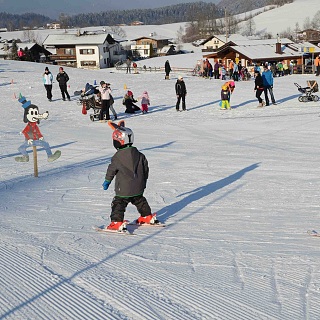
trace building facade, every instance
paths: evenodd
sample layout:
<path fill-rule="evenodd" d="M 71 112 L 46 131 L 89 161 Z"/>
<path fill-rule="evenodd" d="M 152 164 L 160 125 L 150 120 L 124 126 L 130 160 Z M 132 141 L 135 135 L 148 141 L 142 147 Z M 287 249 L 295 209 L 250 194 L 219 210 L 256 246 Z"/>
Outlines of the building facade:
<path fill-rule="evenodd" d="M 45 40 L 43 44 L 46 48 L 55 48 L 56 53 L 50 57 L 51 61 L 55 64 L 79 68 L 92 69 L 99 69 L 113 67 L 115 63 L 126 59 L 126 54 L 120 43 L 113 38 L 110 34 L 102 33 L 86 33 L 80 34 L 79 32 L 76 34 L 69 34 L 49 35 Z"/>

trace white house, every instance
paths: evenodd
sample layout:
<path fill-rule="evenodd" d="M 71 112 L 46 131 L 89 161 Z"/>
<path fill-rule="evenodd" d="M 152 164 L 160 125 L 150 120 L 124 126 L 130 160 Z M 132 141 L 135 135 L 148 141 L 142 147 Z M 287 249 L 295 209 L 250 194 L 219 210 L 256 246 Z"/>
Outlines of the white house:
<path fill-rule="evenodd" d="M 117 62 L 126 59 L 126 54 L 119 41 L 115 40 L 111 35 L 103 32 L 99 33 L 93 33 L 86 32 L 82 33 L 78 32 L 77 34 L 64 34 L 48 35 L 42 44 L 47 48 L 56 48 L 56 54 L 51 56 L 51 60 L 58 65 L 65 65 L 80 68 L 88 68 L 99 69 L 111 67 Z"/>

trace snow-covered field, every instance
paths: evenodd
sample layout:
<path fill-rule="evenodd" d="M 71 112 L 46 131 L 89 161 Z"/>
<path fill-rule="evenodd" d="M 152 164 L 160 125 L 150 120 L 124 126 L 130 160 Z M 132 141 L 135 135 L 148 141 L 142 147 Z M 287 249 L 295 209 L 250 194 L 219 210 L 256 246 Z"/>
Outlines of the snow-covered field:
<path fill-rule="evenodd" d="M 237 83 L 232 99 L 232 111 L 219 110 L 220 80 L 209 80 L 184 74 L 187 90 L 187 112 L 176 113 L 174 87 L 178 74 L 172 74 L 169 81 L 164 80 L 164 73 L 127 74 L 112 69 L 93 71 L 65 68 L 71 78 L 69 92 L 82 88 L 86 82 L 105 80 L 111 82 L 117 113 L 135 133 L 135 146 L 149 158 L 150 176 L 145 194 L 153 210 L 168 227 L 162 228 L 140 228 L 135 230 L 135 236 L 101 234 L 94 231 L 91 226 L 109 223 L 110 205 L 114 194 L 113 183 L 107 192 L 101 188 L 106 169 L 115 150 L 112 145 L 111 130 L 106 123 L 90 122 L 89 115 L 83 116 L 74 96 L 71 102 L 63 102 L 55 81 L 53 102 L 47 102 L 41 79 L 44 65 L 24 62 L 0 61 L 1 120 L 0 125 L 0 215 L 0 318 L 8 320 L 45 319 L 238 319 L 320 319 L 320 239 L 307 236 L 307 229 L 319 229 L 320 172 L 319 165 L 320 102 L 300 103 L 294 82 L 304 85 L 311 76 L 295 75 L 275 79 L 275 97 L 280 104 L 258 109 L 253 89 L 253 81 Z M 20 133 L 25 126 L 21 104 L 15 98 L 20 92 L 40 108 L 40 112 L 49 111 L 49 118 L 40 122 L 40 130 L 54 151 L 60 149 L 63 155 L 56 162 L 48 163 L 44 151 L 38 151 L 39 178 L 33 176 L 32 154 L 28 164 L 13 161 L 24 138 Z M 121 103 L 125 84 L 137 96 L 147 89 L 151 99 L 150 114 L 127 116 Z M 129 205 L 125 216 L 130 220 L 137 218 L 136 209 Z M 53 65 L 50 70 L 56 75 L 59 67 Z M 195 61 L 184 61 L 187 66 Z"/>
<path fill-rule="evenodd" d="M 320 11 L 319 0 L 294 0 L 292 3 L 286 4 L 273 10 L 267 11 L 256 16 L 254 19 L 256 31 L 261 32 L 271 33 L 275 38 L 278 32 L 279 33 L 286 31 L 289 27 L 293 32 L 296 28 L 296 24 L 298 23 L 298 25 L 301 30 L 305 30 L 306 28 L 304 25 L 307 19 L 312 20 L 319 9 Z"/>

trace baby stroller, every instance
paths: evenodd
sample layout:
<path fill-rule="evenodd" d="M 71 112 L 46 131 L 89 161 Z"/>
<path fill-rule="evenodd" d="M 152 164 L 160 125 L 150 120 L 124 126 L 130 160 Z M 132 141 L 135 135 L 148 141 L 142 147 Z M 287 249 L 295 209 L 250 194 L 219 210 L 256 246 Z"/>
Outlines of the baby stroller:
<path fill-rule="evenodd" d="M 84 107 L 88 110 L 93 109 L 93 114 L 90 114 L 90 120 L 92 121 L 99 120 L 100 115 L 101 105 L 100 93 L 96 85 L 96 87 L 87 83 L 84 90 L 82 90 L 80 100 L 79 98 L 78 104 Z"/>
<path fill-rule="evenodd" d="M 300 93 L 302 93 L 302 95 L 298 97 L 298 100 L 301 102 L 305 102 L 312 101 L 316 102 L 319 101 L 319 96 L 314 94 L 316 92 L 318 92 L 318 85 L 316 81 L 314 80 L 310 80 L 312 81 L 307 81 L 307 87 L 301 87 L 299 84 L 295 83 L 294 83 Z"/>

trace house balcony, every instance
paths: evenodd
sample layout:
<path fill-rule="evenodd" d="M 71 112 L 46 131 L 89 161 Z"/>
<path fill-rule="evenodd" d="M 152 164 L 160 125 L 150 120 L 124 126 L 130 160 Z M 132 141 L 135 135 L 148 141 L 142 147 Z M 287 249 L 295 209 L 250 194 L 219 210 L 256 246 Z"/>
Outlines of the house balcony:
<path fill-rule="evenodd" d="M 76 61 L 76 55 L 51 55 L 50 58 L 50 60 L 55 61 Z"/>

